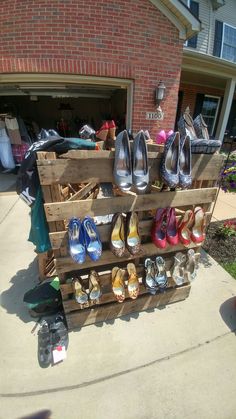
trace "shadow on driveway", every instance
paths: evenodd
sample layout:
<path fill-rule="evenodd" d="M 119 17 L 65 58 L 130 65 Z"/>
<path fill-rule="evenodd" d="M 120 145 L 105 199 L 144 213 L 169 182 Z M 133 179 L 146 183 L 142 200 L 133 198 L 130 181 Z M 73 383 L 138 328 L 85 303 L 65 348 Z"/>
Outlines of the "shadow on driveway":
<path fill-rule="evenodd" d="M 32 321 L 32 317 L 29 315 L 27 307 L 24 305 L 23 300 L 24 294 L 29 290 L 38 284 L 38 270 L 37 257 L 30 263 L 27 269 L 20 270 L 14 275 L 10 281 L 10 287 L 6 290 L 2 292 L 1 297 L 1 306 L 10 314 L 14 314 L 18 316 L 23 322 L 27 323 Z"/>
<path fill-rule="evenodd" d="M 222 317 L 222 318 L 228 327 L 232 332 L 236 332 L 236 296 L 231 298 L 230 298 L 223 303 L 220 307 L 220 310 L 219 310 Z"/>

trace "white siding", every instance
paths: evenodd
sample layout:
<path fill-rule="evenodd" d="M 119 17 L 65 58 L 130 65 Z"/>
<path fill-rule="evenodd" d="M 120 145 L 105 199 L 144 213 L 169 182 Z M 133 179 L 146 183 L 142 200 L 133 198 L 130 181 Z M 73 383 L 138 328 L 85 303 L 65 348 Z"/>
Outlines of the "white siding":
<path fill-rule="evenodd" d="M 198 35 L 197 43 L 197 47 L 196 49 L 194 48 L 195 52 L 196 50 L 203 53 L 207 53 L 208 51 L 209 34 L 211 7 L 209 3 L 209 0 L 200 0 L 198 1 L 199 5 L 199 19 L 200 19 L 202 23 L 203 29 Z M 184 0 L 184 4 L 188 5 L 188 0 Z M 190 48 L 188 47 L 188 49 L 192 49 Z"/>
<path fill-rule="evenodd" d="M 228 24 L 236 27 L 236 0 L 226 0 L 224 5 L 214 12 L 212 9 L 211 0 L 199 0 L 199 18 L 202 22 L 203 30 L 198 34 L 197 47 L 196 49 L 194 48 L 195 51 L 212 55 L 214 46 L 215 26 L 215 20 L 219 20 Z M 183 0 L 185 4 L 188 4 L 188 0 Z M 186 47 L 184 47 L 190 49 L 192 48 Z"/>
<path fill-rule="evenodd" d="M 199 19 L 200 19 L 202 23 L 203 29 L 198 35 L 197 48 L 198 51 L 202 53 L 208 53 L 209 33 L 210 25 L 211 7 L 209 1 L 210 0 L 203 0 L 199 1 Z"/>
<path fill-rule="evenodd" d="M 212 12 L 213 17 L 212 20 L 212 28 L 210 38 L 209 52 L 212 56 L 213 52 L 214 45 L 215 27 L 215 20 L 219 20 L 228 24 L 236 27 L 236 0 L 226 0 L 225 5 L 221 7 L 216 11 Z"/>

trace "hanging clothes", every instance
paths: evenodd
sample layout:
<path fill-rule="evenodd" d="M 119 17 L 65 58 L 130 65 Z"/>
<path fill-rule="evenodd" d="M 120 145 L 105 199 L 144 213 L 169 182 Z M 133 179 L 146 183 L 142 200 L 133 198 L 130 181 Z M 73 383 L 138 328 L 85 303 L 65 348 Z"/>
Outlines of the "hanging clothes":
<path fill-rule="evenodd" d="M 13 169 L 15 168 L 15 164 L 12 151 L 10 140 L 6 132 L 6 130 L 7 129 L 3 128 L 3 124 L 1 124 L 0 129 L 0 161 L 2 165 L 5 169 Z"/>

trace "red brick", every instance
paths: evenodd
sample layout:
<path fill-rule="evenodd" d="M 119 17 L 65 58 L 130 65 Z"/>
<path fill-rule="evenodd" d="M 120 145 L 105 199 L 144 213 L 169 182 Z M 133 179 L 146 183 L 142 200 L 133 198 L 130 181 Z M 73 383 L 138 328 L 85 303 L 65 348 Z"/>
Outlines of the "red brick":
<path fill-rule="evenodd" d="M 11 0 L 0 4 L 0 25 L 1 29 L 0 50 L 1 57 L 0 64 L 0 73 L 23 72 L 40 72 L 90 75 L 134 79 L 134 90 L 133 129 L 147 128 L 155 135 L 158 129 L 162 128 L 167 129 L 173 128 L 176 110 L 182 53 L 182 43 L 178 37 L 178 31 L 166 17 L 148 0 L 103 0 L 96 2 L 89 0 L 69 0 L 64 3 L 60 0 L 49 2 L 45 0 L 28 0 L 24 2 L 16 0 Z M 162 103 L 162 108 L 165 113 L 165 120 L 158 122 L 145 120 L 146 111 L 155 111 L 155 105 L 153 101 L 154 89 L 162 79 L 166 86 L 166 96 Z M 187 93 L 192 101 L 196 95 L 196 90 Z"/>

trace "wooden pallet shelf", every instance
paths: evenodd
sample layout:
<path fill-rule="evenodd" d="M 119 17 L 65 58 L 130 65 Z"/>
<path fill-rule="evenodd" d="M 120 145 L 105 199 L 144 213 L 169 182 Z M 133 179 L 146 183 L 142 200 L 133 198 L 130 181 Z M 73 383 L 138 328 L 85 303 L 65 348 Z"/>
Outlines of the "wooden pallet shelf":
<path fill-rule="evenodd" d="M 174 247 L 169 245 L 164 249 L 159 249 L 151 243 L 150 233 L 152 222 L 152 216 L 157 208 L 175 207 L 180 217 L 184 210 L 200 204 L 207 213 L 207 223 L 210 219 L 212 204 L 216 198 L 217 192 L 216 182 L 224 159 L 219 155 L 193 155 L 192 163 L 193 183 L 191 189 L 187 190 L 165 191 L 160 192 L 156 182 L 160 180 L 159 171 L 161 158 L 160 147 L 150 146 L 148 154 L 151 184 L 149 189 L 145 195 L 138 195 L 135 190 L 125 193 L 121 192 L 113 185 L 114 196 L 103 199 L 97 198 L 100 182 L 113 182 L 114 151 L 79 151 L 73 150 L 57 158 L 55 153 L 38 153 L 37 166 L 45 202 L 44 206 L 49 228 L 49 234 L 54 254 L 55 270 L 60 279 L 63 304 L 69 330 L 97 322 L 105 321 L 125 315 L 153 308 L 182 300 L 188 297 L 191 286 L 187 281 L 181 286 L 177 287 L 172 278 L 168 278 L 168 287 L 165 292 L 154 296 L 150 295 L 142 284 L 141 279 L 144 275 L 144 261 L 146 257 L 164 256 L 168 271 L 173 263 L 174 254 L 179 251 L 186 252 L 187 250 L 181 243 Z M 103 246 L 102 257 L 94 263 L 87 255 L 85 262 L 81 265 L 75 263 L 69 254 L 67 225 L 70 217 L 78 217 L 82 219 L 86 216 L 96 217 L 119 212 L 126 213 L 136 211 L 140 217 L 139 227 L 142 243 L 140 254 L 133 256 L 127 252 L 123 257 L 117 258 L 109 249 L 109 244 L 111 232 L 111 224 L 100 225 L 98 228 Z M 111 289 L 111 271 L 114 266 L 120 266 L 125 268 L 129 261 L 133 261 L 136 266 L 140 280 L 140 296 L 135 300 L 131 300 L 126 290 L 126 299 L 121 305 L 116 301 Z M 102 295 L 98 304 L 90 303 L 88 308 L 81 308 L 74 298 L 72 284 L 65 282 L 77 275 L 85 277 L 85 281 L 91 269 L 95 269 L 99 274 L 102 291 Z M 197 249 L 193 242 L 190 247 Z M 79 183 L 79 188 L 75 186 Z M 69 194 L 71 190 L 75 192 Z"/>

